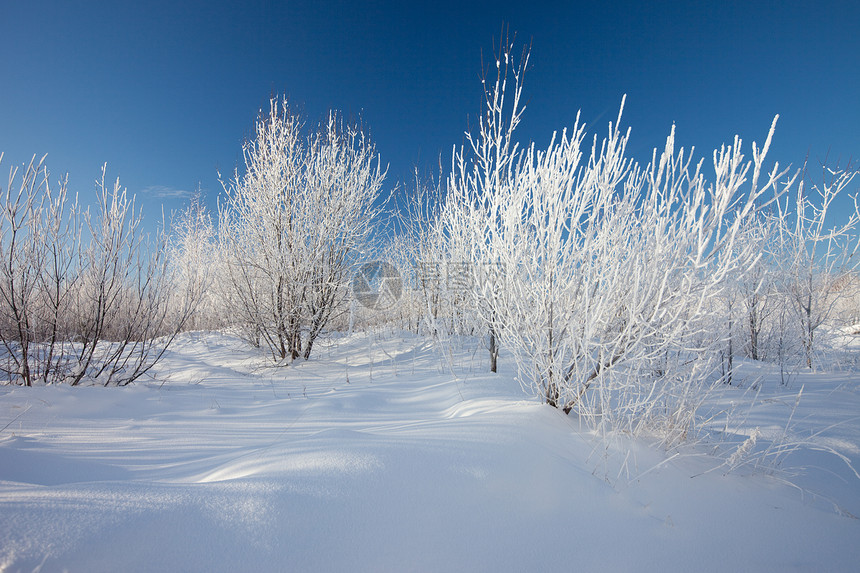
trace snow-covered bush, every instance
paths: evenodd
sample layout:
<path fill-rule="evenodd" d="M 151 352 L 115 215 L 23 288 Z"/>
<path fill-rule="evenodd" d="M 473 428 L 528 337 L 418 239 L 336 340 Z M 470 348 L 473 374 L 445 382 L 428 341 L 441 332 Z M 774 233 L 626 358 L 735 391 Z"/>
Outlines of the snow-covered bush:
<path fill-rule="evenodd" d="M 657 431 L 667 442 L 681 439 L 694 422 L 696 409 L 713 378 L 720 333 L 712 330 L 719 307 L 712 302 L 724 293 L 728 276 L 746 271 L 759 257 L 752 242 L 740 242 L 741 231 L 755 216 L 758 206 L 791 182 L 777 166 L 764 175 L 763 164 L 775 126 L 761 149 L 753 144 L 751 161 L 744 160 L 739 139 L 713 153 L 714 182 L 707 181 L 702 160 L 695 164 L 683 149 L 674 149 L 674 126 L 661 153 L 655 150 L 650 164 L 642 168 L 625 154 L 630 132 L 620 131 L 621 112 L 604 138 L 587 145 L 585 126 L 578 120 L 571 129 L 555 134 L 544 151 L 533 144 L 521 150 L 513 135 L 522 115 L 522 83 L 528 52 L 516 64 L 507 45 L 496 62 L 496 82 L 486 82 L 486 108 L 475 134 L 467 134 L 468 149 L 456 150 L 439 231 L 450 257 L 468 261 L 473 270 L 475 309 L 490 332 L 498 335 L 517 360 L 523 384 L 550 404 L 598 426 L 637 434 Z"/>
<path fill-rule="evenodd" d="M 839 305 L 851 297 L 851 278 L 860 261 L 856 256 L 860 247 L 860 235 L 858 229 L 860 215 L 855 197 L 854 210 L 843 222 L 833 224 L 833 201 L 847 189 L 856 175 L 857 171 L 825 168 L 821 183 L 808 187 L 805 178 L 801 179 L 792 202 L 787 198 L 777 203 L 779 208 L 775 216 L 778 232 L 773 249 L 780 280 L 780 291 L 786 301 L 793 330 L 799 335 L 805 366 L 812 369 L 821 346 L 820 337 L 829 329 L 832 333 L 847 325 L 834 323 Z"/>
<path fill-rule="evenodd" d="M 0 245 L 2 249 L 2 264 L 0 268 L 0 339 L 2 343 L 2 372 L 9 382 L 30 386 L 35 382 L 45 382 L 64 377 L 67 370 L 65 346 L 72 328 L 69 312 L 74 308 L 71 291 L 76 287 L 77 268 L 74 264 L 79 242 L 79 212 L 76 202 L 67 201 L 66 181 L 59 181 L 56 187 L 51 185 L 43 157 L 40 161 L 32 160 L 18 179 L 18 168 L 10 168 L 8 184 L 2 198 L 2 215 L 0 219 Z"/>
<path fill-rule="evenodd" d="M 173 312 L 182 313 L 187 308 L 194 309 L 185 324 L 186 330 L 216 329 L 228 324 L 223 307 L 218 296 L 217 284 L 213 284 L 218 276 L 220 260 L 217 251 L 217 235 L 211 216 L 203 201 L 203 196 L 198 192 L 193 195 L 189 204 L 175 216 L 172 226 L 172 234 L 168 251 L 169 263 L 173 280 L 173 288 L 176 294 Z"/>
<path fill-rule="evenodd" d="M 224 299 L 231 320 L 243 327 L 249 340 L 267 347 L 275 360 L 309 358 L 315 340 L 335 313 L 344 312 L 354 255 L 363 248 L 378 208 L 375 204 L 385 176 L 373 145 L 363 133 L 354 127 L 346 127 L 334 113 L 305 139 L 303 121 L 291 112 L 286 101 L 271 100 L 268 113 L 261 113 L 256 123 L 256 138 L 243 146 L 245 171 L 223 184 L 227 200 L 220 206 L 218 232 L 223 268 Z"/>
<path fill-rule="evenodd" d="M 751 266 L 738 276 L 734 285 L 740 302 L 739 319 L 743 352 L 745 356 L 754 360 L 773 360 L 774 318 L 780 303 L 780 296 L 776 285 L 775 262 L 769 248 L 775 234 L 773 222 L 758 212 L 742 232 L 739 242 L 751 244 L 752 248 L 762 254 Z"/>
<path fill-rule="evenodd" d="M 10 382 L 29 386 L 38 383 L 68 383 L 74 385 L 87 381 L 107 384 L 127 385 L 140 377 L 157 362 L 187 317 L 190 307 L 171 313 L 172 280 L 166 257 L 166 235 L 162 232 L 151 242 L 141 231 L 141 215 L 117 180 L 113 186 L 105 184 L 105 169 L 97 185 L 94 212 L 82 209 L 76 200 L 68 199 L 66 179 L 52 188 L 44 159 L 31 162 L 25 169 L 19 182 L 17 169 L 11 169 L 0 216 L 0 251 L 3 263 L 0 272 L 0 369 Z"/>
<path fill-rule="evenodd" d="M 777 313 L 783 298 L 777 287 L 778 276 L 774 259 L 770 253 L 770 248 L 775 236 L 775 226 L 773 221 L 758 212 L 746 220 L 739 230 L 735 243 L 740 251 L 751 251 L 758 254 L 750 265 L 738 267 L 727 275 L 720 295 L 709 302 L 717 308 L 709 309 L 715 320 L 711 328 L 722 345 L 719 350 L 721 365 L 720 372 L 722 380 L 730 385 L 734 383 L 734 358 L 743 357 L 759 360 L 774 359 L 778 352 L 775 323 L 778 318 Z"/>

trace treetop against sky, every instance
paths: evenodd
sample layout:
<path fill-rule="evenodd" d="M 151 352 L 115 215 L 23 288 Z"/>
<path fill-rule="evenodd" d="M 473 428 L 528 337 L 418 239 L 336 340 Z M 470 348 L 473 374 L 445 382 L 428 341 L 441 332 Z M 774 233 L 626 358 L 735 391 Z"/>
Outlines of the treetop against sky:
<path fill-rule="evenodd" d="M 855 69 L 860 46 L 860 8 L 854 2 L 721 2 L 546 2 L 402 2 L 398 1 L 206 2 L 194 0 L 71 3 L 38 0 L 0 4 L 0 50 L 5 88 L 0 97 L 0 144 L 6 168 L 46 153 L 54 178 L 69 172 L 71 188 L 86 197 L 106 161 L 109 174 L 138 196 L 151 223 L 165 210 L 179 209 L 199 184 L 213 208 L 220 190 L 217 172 L 228 176 L 241 161 L 241 143 L 252 134 L 255 116 L 273 94 L 284 94 L 313 126 L 332 108 L 365 125 L 389 171 L 388 187 L 404 181 L 408 189 L 414 167 L 427 174 L 450 166 L 451 151 L 482 109 L 481 69 L 491 63 L 504 27 L 533 50 L 524 90 L 527 107 L 518 136 L 545 146 L 553 132 L 572 125 L 579 109 L 591 132 L 603 135 L 626 93 L 624 123 L 634 129 L 629 149 L 639 162 L 649 161 L 653 147 L 661 147 L 673 123 L 677 125 L 677 142 L 709 160 L 712 150 L 740 135 L 750 156 L 752 140 L 762 142 L 775 114 L 781 115 L 769 159 L 800 166 L 807 157 L 814 172 L 825 159 L 831 164 L 860 156 L 860 76 Z"/>

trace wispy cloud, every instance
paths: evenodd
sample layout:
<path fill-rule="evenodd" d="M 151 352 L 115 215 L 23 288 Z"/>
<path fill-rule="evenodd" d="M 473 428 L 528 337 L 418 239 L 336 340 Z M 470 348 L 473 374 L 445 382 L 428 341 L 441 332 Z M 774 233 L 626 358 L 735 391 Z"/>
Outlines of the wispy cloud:
<path fill-rule="evenodd" d="M 188 190 L 175 188 L 161 185 L 153 185 L 147 187 L 142 190 L 142 194 L 156 198 L 167 199 L 188 199 L 192 197 L 193 192 Z"/>

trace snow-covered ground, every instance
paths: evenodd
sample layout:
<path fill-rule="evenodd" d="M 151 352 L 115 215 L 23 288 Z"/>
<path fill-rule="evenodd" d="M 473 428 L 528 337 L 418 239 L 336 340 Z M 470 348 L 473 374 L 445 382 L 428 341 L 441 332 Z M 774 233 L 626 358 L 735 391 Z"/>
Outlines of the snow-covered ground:
<path fill-rule="evenodd" d="M 222 333 L 186 333 L 158 367 L 157 378 L 128 388 L 0 387 L 0 571 L 702 571 L 857 571 L 860 562 L 860 481 L 834 451 L 860 468 L 860 382 L 851 374 L 803 374 L 783 389 L 763 365 L 744 363 L 745 389 L 722 388 L 706 406 L 713 411 L 706 438 L 670 453 L 618 437 L 608 446 L 560 412 L 524 396 L 508 363 L 499 375 L 486 374 L 485 354 L 474 343 L 441 353 L 428 340 L 397 332 L 349 336 L 321 343 L 313 361 L 274 369 L 237 339 Z M 754 432 L 760 466 L 720 467 Z M 778 467 L 760 454 L 773 442 L 802 445 Z M 783 431 L 801 385 L 804 391 L 788 434 Z M 750 384 L 761 371 L 762 388 L 752 409 Z"/>

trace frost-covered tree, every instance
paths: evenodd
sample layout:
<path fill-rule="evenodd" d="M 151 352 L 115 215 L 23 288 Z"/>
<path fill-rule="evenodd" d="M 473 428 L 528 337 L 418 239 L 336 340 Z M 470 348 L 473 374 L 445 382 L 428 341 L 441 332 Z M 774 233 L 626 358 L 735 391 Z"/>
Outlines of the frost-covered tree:
<path fill-rule="evenodd" d="M 855 197 L 853 212 L 841 223 L 832 224 L 834 202 L 848 187 L 858 173 L 849 169 L 831 169 L 825 167 L 821 183 L 809 187 L 804 177 L 798 186 L 793 204 L 787 200 L 780 202 L 777 216 L 779 235 L 776 250 L 780 268 L 782 290 L 789 303 L 796 329 L 800 336 L 806 366 L 812 369 L 819 346 L 819 332 L 835 316 L 836 305 L 849 294 L 842 286 L 860 263 L 857 257 L 860 239 L 857 231 L 860 215 Z"/>
<path fill-rule="evenodd" d="M 313 344 L 334 313 L 340 311 L 347 291 L 353 256 L 363 248 L 378 208 L 376 204 L 385 175 L 373 145 L 359 129 L 344 125 L 335 113 L 305 137 L 303 121 L 289 110 L 286 100 L 271 99 L 269 110 L 258 117 L 255 137 L 243 146 L 245 169 L 223 184 L 226 198 L 219 211 L 219 243 L 224 265 L 226 296 L 230 316 L 245 327 L 249 339 L 267 346 L 276 361 L 311 356 Z"/>
<path fill-rule="evenodd" d="M 403 281 L 403 290 L 401 298 L 395 308 L 402 326 L 417 333 L 423 329 L 430 332 L 439 327 L 440 310 L 442 303 L 441 274 L 436 266 L 441 256 L 439 249 L 440 243 L 434 233 L 444 197 L 438 179 L 422 180 L 416 168 L 412 189 L 402 194 L 399 203 L 394 204 L 392 232 L 381 255 L 398 269 Z"/>
<path fill-rule="evenodd" d="M 471 303 L 486 332 L 491 371 L 497 371 L 503 315 L 499 308 L 505 305 L 502 282 L 509 269 L 502 268 L 512 261 L 504 260 L 499 247 L 504 229 L 526 213 L 514 213 L 515 206 L 505 203 L 513 198 L 512 189 L 516 186 L 521 157 L 514 133 L 525 109 L 521 102 L 523 86 L 522 82 L 528 63 L 530 51 L 524 49 L 518 61 L 514 61 L 511 45 L 502 44 L 497 55 L 494 84 L 488 87 L 490 72 L 484 72 L 484 112 L 479 116 L 477 133 L 466 132 L 467 147 L 453 150 L 451 174 L 447 181 L 446 205 L 440 216 L 436 236 L 443 258 L 468 267 L 472 289 Z M 513 89 L 508 92 L 507 83 L 510 78 L 514 81 Z"/>
<path fill-rule="evenodd" d="M 168 254 L 174 283 L 173 288 L 177 295 L 174 300 L 176 307 L 173 312 L 182 313 L 189 305 L 194 310 L 185 325 L 185 329 L 215 328 L 224 324 L 223 310 L 216 295 L 217 289 L 213 287 L 213 281 L 218 275 L 217 238 L 211 216 L 205 205 L 202 194 L 198 191 L 192 197 L 188 206 L 177 214 L 173 223 L 172 235 Z"/>
<path fill-rule="evenodd" d="M 475 268 L 477 309 L 517 359 L 522 382 L 549 404 L 592 421 L 635 433 L 658 429 L 667 440 L 679 439 L 689 428 L 714 367 L 713 299 L 721 294 L 727 275 L 750 265 L 757 255 L 752 248 L 737 241 L 741 228 L 785 173 L 776 167 L 763 177 L 763 163 L 773 132 L 773 125 L 762 150 L 753 144 L 753 161 L 744 160 L 739 139 L 713 153 L 714 182 L 706 180 L 703 162 L 693 163 L 683 150 L 674 149 L 674 127 L 661 153 L 655 150 L 650 164 L 642 168 L 625 155 L 630 132 L 620 131 L 621 112 L 604 138 L 587 144 L 585 127 L 578 119 L 572 128 L 553 135 L 546 149 L 518 147 L 513 134 L 521 118 L 522 75 L 529 52 L 514 64 L 511 47 L 505 45 L 496 63 L 497 80 L 486 86 L 486 111 L 476 134 L 468 136 L 468 150 L 456 151 L 440 235 Z M 500 269 L 491 280 L 478 275 L 487 267 Z"/>
<path fill-rule="evenodd" d="M 44 160 L 30 162 L 18 180 L 18 169 L 11 169 L 8 186 L 2 198 L 0 218 L 0 250 L 3 259 L 0 280 L 0 368 L 12 383 L 26 385 L 54 383 L 92 383 L 126 385 L 140 378 L 159 360 L 189 314 L 169 311 L 173 295 L 170 271 L 166 265 L 166 235 L 162 232 L 152 241 L 141 230 L 142 215 L 134 210 L 134 202 L 116 180 L 114 185 L 105 184 L 105 169 L 97 183 L 94 209 L 83 210 L 76 200 L 68 199 L 66 179 L 52 187 Z"/>
<path fill-rule="evenodd" d="M 75 263 L 79 236 L 76 205 L 67 203 L 66 181 L 61 180 L 56 187 L 51 185 L 44 157 L 37 162 L 34 158 L 23 170 L 19 179 L 19 168 L 10 168 L 8 184 L 2 198 L 2 213 L 0 217 L 0 247 L 2 251 L 2 264 L 0 268 L 0 338 L 2 342 L 4 371 L 10 381 L 29 386 L 38 382 L 49 382 L 64 374 L 66 358 L 63 343 L 68 339 L 70 295 L 76 284 L 77 267 Z"/>
<path fill-rule="evenodd" d="M 769 251 L 769 246 L 774 239 L 774 224 L 767 218 L 758 213 L 745 227 L 739 240 L 743 243 L 750 243 L 760 255 L 751 266 L 740 275 L 737 284 L 741 306 L 742 322 L 740 329 L 744 334 L 743 338 L 744 342 L 743 349 L 745 356 L 755 360 L 765 360 L 769 358 L 772 348 L 769 338 L 773 330 L 774 314 L 779 303 L 779 295 L 776 289 L 775 262 Z"/>

